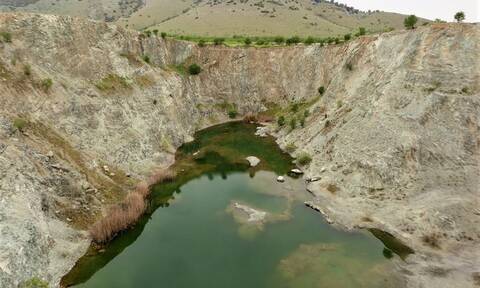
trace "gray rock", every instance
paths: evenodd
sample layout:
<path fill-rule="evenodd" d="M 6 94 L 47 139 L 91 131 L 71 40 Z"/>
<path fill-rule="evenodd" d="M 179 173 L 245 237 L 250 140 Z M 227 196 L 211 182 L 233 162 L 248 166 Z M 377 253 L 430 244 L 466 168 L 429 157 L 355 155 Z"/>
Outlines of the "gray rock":
<path fill-rule="evenodd" d="M 249 162 L 250 166 L 250 167 L 254 167 L 258 165 L 260 163 L 260 159 L 254 156 L 249 156 L 245 159 Z"/>

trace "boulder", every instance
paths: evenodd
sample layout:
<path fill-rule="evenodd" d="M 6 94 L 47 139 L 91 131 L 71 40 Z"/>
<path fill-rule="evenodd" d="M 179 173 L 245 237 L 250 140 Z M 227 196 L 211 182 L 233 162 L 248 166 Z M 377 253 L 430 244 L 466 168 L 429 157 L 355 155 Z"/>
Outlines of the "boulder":
<path fill-rule="evenodd" d="M 282 183 L 285 182 L 285 177 L 283 176 L 278 176 L 277 179 L 277 181 Z"/>
<path fill-rule="evenodd" d="M 245 159 L 249 162 L 250 166 L 250 167 L 254 167 L 258 165 L 260 163 L 260 159 L 254 156 L 250 156 Z"/>

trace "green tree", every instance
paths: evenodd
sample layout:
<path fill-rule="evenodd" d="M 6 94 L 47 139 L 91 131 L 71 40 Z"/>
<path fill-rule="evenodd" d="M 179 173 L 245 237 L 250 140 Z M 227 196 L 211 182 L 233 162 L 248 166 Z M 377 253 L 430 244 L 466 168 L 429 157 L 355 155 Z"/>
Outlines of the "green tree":
<path fill-rule="evenodd" d="M 313 44 L 315 41 L 315 39 L 311 36 L 310 36 L 308 37 L 304 40 L 304 43 L 307 45 Z"/>
<path fill-rule="evenodd" d="M 318 89 L 319 94 L 322 95 L 324 94 L 325 90 L 324 86 L 320 86 Z"/>
<path fill-rule="evenodd" d="M 201 39 L 198 43 L 199 48 L 200 47 L 204 47 L 205 45 L 205 40 Z"/>
<path fill-rule="evenodd" d="M 154 35 L 157 36 L 159 31 L 158 29 L 154 29 L 153 32 Z"/>
<path fill-rule="evenodd" d="M 301 40 L 298 36 L 294 36 L 292 37 L 291 37 L 286 40 L 286 44 L 289 45 L 294 44 L 298 44 Z"/>
<path fill-rule="evenodd" d="M 282 115 L 278 117 L 277 122 L 278 126 L 282 127 L 283 126 L 285 125 L 285 117 Z"/>
<path fill-rule="evenodd" d="M 167 34 L 166 32 L 161 32 L 161 38 L 165 39 L 166 38 Z"/>
<path fill-rule="evenodd" d="M 465 13 L 462 11 L 458 12 L 457 12 L 454 17 L 457 22 L 459 23 L 463 21 L 464 19 L 465 21 Z"/>
<path fill-rule="evenodd" d="M 415 15 L 411 15 L 407 17 L 406 17 L 404 21 L 404 26 L 408 29 L 414 29 L 416 24 L 418 20 L 418 19 Z"/>
<path fill-rule="evenodd" d="M 285 42 L 285 38 L 281 36 L 278 36 L 274 38 L 274 41 L 275 43 L 280 45 L 281 44 Z"/>
<path fill-rule="evenodd" d="M 201 72 L 201 68 L 198 64 L 194 63 L 192 64 L 188 67 L 188 71 L 190 75 L 197 75 Z"/>
<path fill-rule="evenodd" d="M 245 38 L 244 41 L 245 45 L 247 45 L 247 46 L 251 44 L 252 42 L 250 38 Z"/>
<path fill-rule="evenodd" d="M 218 38 L 214 38 L 214 45 L 220 45 L 224 43 L 225 39 L 220 37 L 216 37 Z"/>
<path fill-rule="evenodd" d="M 347 41 L 349 41 L 351 38 L 351 34 L 345 34 L 344 36 L 344 40 Z"/>
<path fill-rule="evenodd" d="M 366 29 L 363 27 L 359 27 L 359 31 L 357 33 L 358 36 L 362 36 L 366 34 Z"/>

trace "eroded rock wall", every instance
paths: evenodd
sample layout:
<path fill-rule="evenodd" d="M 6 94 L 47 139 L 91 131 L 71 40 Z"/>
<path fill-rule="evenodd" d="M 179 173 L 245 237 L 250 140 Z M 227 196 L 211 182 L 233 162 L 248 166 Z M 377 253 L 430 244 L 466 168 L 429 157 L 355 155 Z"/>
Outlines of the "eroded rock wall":
<path fill-rule="evenodd" d="M 363 37 L 344 45 L 267 48 L 230 48 L 219 46 L 198 47 L 192 43 L 143 37 L 139 33 L 103 23 L 67 17 L 26 14 L 1 14 L 0 30 L 12 33 L 12 43 L 0 42 L 0 161 L 2 169 L 0 180 L 0 247 L 8 247 L 0 252 L 0 286 L 10 287 L 32 277 L 43 277 L 54 286 L 88 246 L 88 237 L 83 231 L 111 204 L 121 199 L 134 184 L 155 169 L 172 164 L 174 149 L 190 139 L 195 130 L 228 120 L 226 107 L 234 105 L 241 115 L 290 105 L 295 102 L 312 101 L 305 126 L 293 129 L 269 126 L 281 145 L 292 143 L 312 156 L 312 163 L 304 168 L 309 176 L 318 176 L 322 179 L 309 185 L 319 204 L 342 227 L 360 226 L 381 228 L 404 240 L 419 252 L 407 266 L 411 287 L 422 287 L 445 278 L 464 285 L 471 285 L 478 265 L 479 221 L 478 147 L 479 143 L 479 28 L 475 25 L 433 25 L 415 30 Z M 198 76 L 184 75 L 184 67 L 191 63 L 199 63 L 203 70 Z M 434 234 L 439 237 L 439 247 L 429 247 L 423 239 Z M 325 86 L 327 92 L 319 99 L 317 90 L 318 86 Z M 19 129 L 19 120 L 27 121 L 25 127 Z M 288 120 L 294 113 L 285 112 Z"/>

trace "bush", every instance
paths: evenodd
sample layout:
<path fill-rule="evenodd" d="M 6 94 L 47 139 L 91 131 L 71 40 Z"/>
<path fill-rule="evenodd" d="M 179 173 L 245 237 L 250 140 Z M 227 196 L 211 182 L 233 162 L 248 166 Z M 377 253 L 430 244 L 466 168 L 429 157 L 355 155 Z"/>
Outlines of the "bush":
<path fill-rule="evenodd" d="M 159 36 L 158 35 L 159 30 L 157 29 L 155 29 L 152 31 L 155 36 Z"/>
<path fill-rule="evenodd" d="M 416 24 L 418 20 L 418 18 L 414 15 L 410 15 L 404 19 L 404 26 L 408 29 L 414 29 Z"/>
<path fill-rule="evenodd" d="M 305 152 L 303 152 L 298 155 L 297 154 L 296 163 L 299 165 L 304 166 L 309 164 L 312 160 L 311 156 Z"/>
<path fill-rule="evenodd" d="M 305 119 L 306 118 L 310 116 L 310 114 L 309 110 L 305 110 L 303 115 Z"/>
<path fill-rule="evenodd" d="M 17 287 L 21 288 L 47 288 L 49 287 L 48 282 L 45 281 L 37 277 L 34 277 L 24 282 Z"/>
<path fill-rule="evenodd" d="M 335 44 L 339 44 L 340 42 L 340 38 L 336 37 L 334 39 Z"/>
<path fill-rule="evenodd" d="M 296 44 L 300 43 L 301 39 L 297 36 L 292 36 L 294 37 L 291 37 L 286 40 L 286 44 L 289 45 Z"/>
<path fill-rule="evenodd" d="M 281 44 L 285 42 L 285 38 L 281 36 L 278 36 L 274 38 L 274 41 L 275 43 L 280 45 Z"/>
<path fill-rule="evenodd" d="M 151 31 L 147 30 L 145 32 L 144 30 L 144 34 L 146 37 L 150 37 L 152 33 Z"/>
<path fill-rule="evenodd" d="M 468 87 L 463 87 L 461 90 L 461 92 L 465 94 L 469 93 L 469 91 Z"/>
<path fill-rule="evenodd" d="M 188 71 L 190 75 L 198 75 L 201 71 L 201 67 L 195 63 L 191 64 L 188 68 Z"/>
<path fill-rule="evenodd" d="M 305 117 L 302 117 L 300 120 L 300 124 L 302 128 L 305 127 Z"/>
<path fill-rule="evenodd" d="M 143 55 L 142 58 L 144 61 L 145 62 L 149 64 L 150 64 L 151 61 L 149 56 L 147 55 Z"/>
<path fill-rule="evenodd" d="M 3 41 L 7 43 L 11 43 L 12 41 L 12 34 L 8 32 L 0 32 L 0 36 L 2 37 Z"/>
<path fill-rule="evenodd" d="M 165 32 L 161 32 L 161 38 L 165 39 L 167 37 L 167 33 Z"/>
<path fill-rule="evenodd" d="M 344 36 L 344 40 L 347 41 L 349 41 L 351 38 L 351 34 L 345 34 Z"/>
<path fill-rule="evenodd" d="M 289 153 L 293 153 L 297 148 L 295 144 L 294 143 L 290 143 L 285 146 L 285 150 Z"/>
<path fill-rule="evenodd" d="M 282 116 L 279 116 L 277 120 L 278 127 L 279 126 L 281 127 L 285 125 L 285 118 L 282 114 Z"/>
<path fill-rule="evenodd" d="M 354 70 L 353 69 L 353 64 L 350 62 L 349 61 L 346 65 L 346 68 L 350 71 Z"/>
<path fill-rule="evenodd" d="M 41 86 L 44 91 L 47 92 L 49 91 L 53 84 L 53 80 L 49 78 L 48 78 L 41 80 Z"/>
<path fill-rule="evenodd" d="M 261 39 L 260 39 L 256 41 L 256 44 L 259 45 L 265 45 L 266 44 L 265 40 Z"/>
<path fill-rule="evenodd" d="M 366 34 L 366 29 L 363 27 L 359 27 L 359 31 L 357 32 L 357 36 L 362 36 Z"/>
<path fill-rule="evenodd" d="M 24 74 L 24 75 L 29 76 L 31 76 L 31 66 L 27 64 L 26 65 L 25 64 L 23 68 Z"/>
<path fill-rule="evenodd" d="M 214 45 L 220 45 L 224 43 L 225 39 L 220 37 L 216 38 L 214 38 L 213 43 L 214 41 Z"/>
<path fill-rule="evenodd" d="M 13 125 L 14 127 L 21 132 L 23 132 L 28 123 L 25 119 L 21 118 L 16 118 L 15 120 L 14 118 Z"/>
<path fill-rule="evenodd" d="M 457 12 L 454 17 L 457 22 L 459 23 L 463 21 L 464 19 L 465 21 L 465 13 L 461 11 L 459 12 Z"/>
<path fill-rule="evenodd" d="M 236 118 L 236 117 L 238 113 L 235 107 L 231 107 L 228 111 L 228 114 L 229 118 L 233 119 Z"/>
<path fill-rule="evenodd" d="M 294 118 L 292 118 L 289 123 L 290 127 L 292 130 L 296 128 L 296 119 Z"/>
<path fill-rule="evenodd" d="M 311 36 L 307 37 L 304 41 L 304 44 L 309 45 L 315 43 L 315 39 L 312 37 Z"/>
<path fill-rule="evenodd" d="M 291 107 L 291 111 L 295 113 L 298 111 L 299 105 L 298 103 L 294 103 Z"/>
<path fill-rule="evenodd" d="M 318 89 L 318 93 L 321 95 L 323 95 L 325 92 L 325 87 L 324 86 L 320 86 Z"/>
<path fill-rule="evenodd" d="M 205 40 L 201 39 L 198 43 L 199 48 L 200 47 L 204 47 L 206 43 L 205 44 Z"/>
<path fill-rule="evenodd" d="M 343 105 L 343 101 L 341 100 L 337 100 L 336 105 L 337 103 L 337 109 L 342 107 Z"/>
<path fill-rule="evenodd" d="M 249 46 L 247 45 L 251 45 L 252 42 L 250 38 L 245 38 L 245 39 L 244 41 L 245 45 Z"/>

